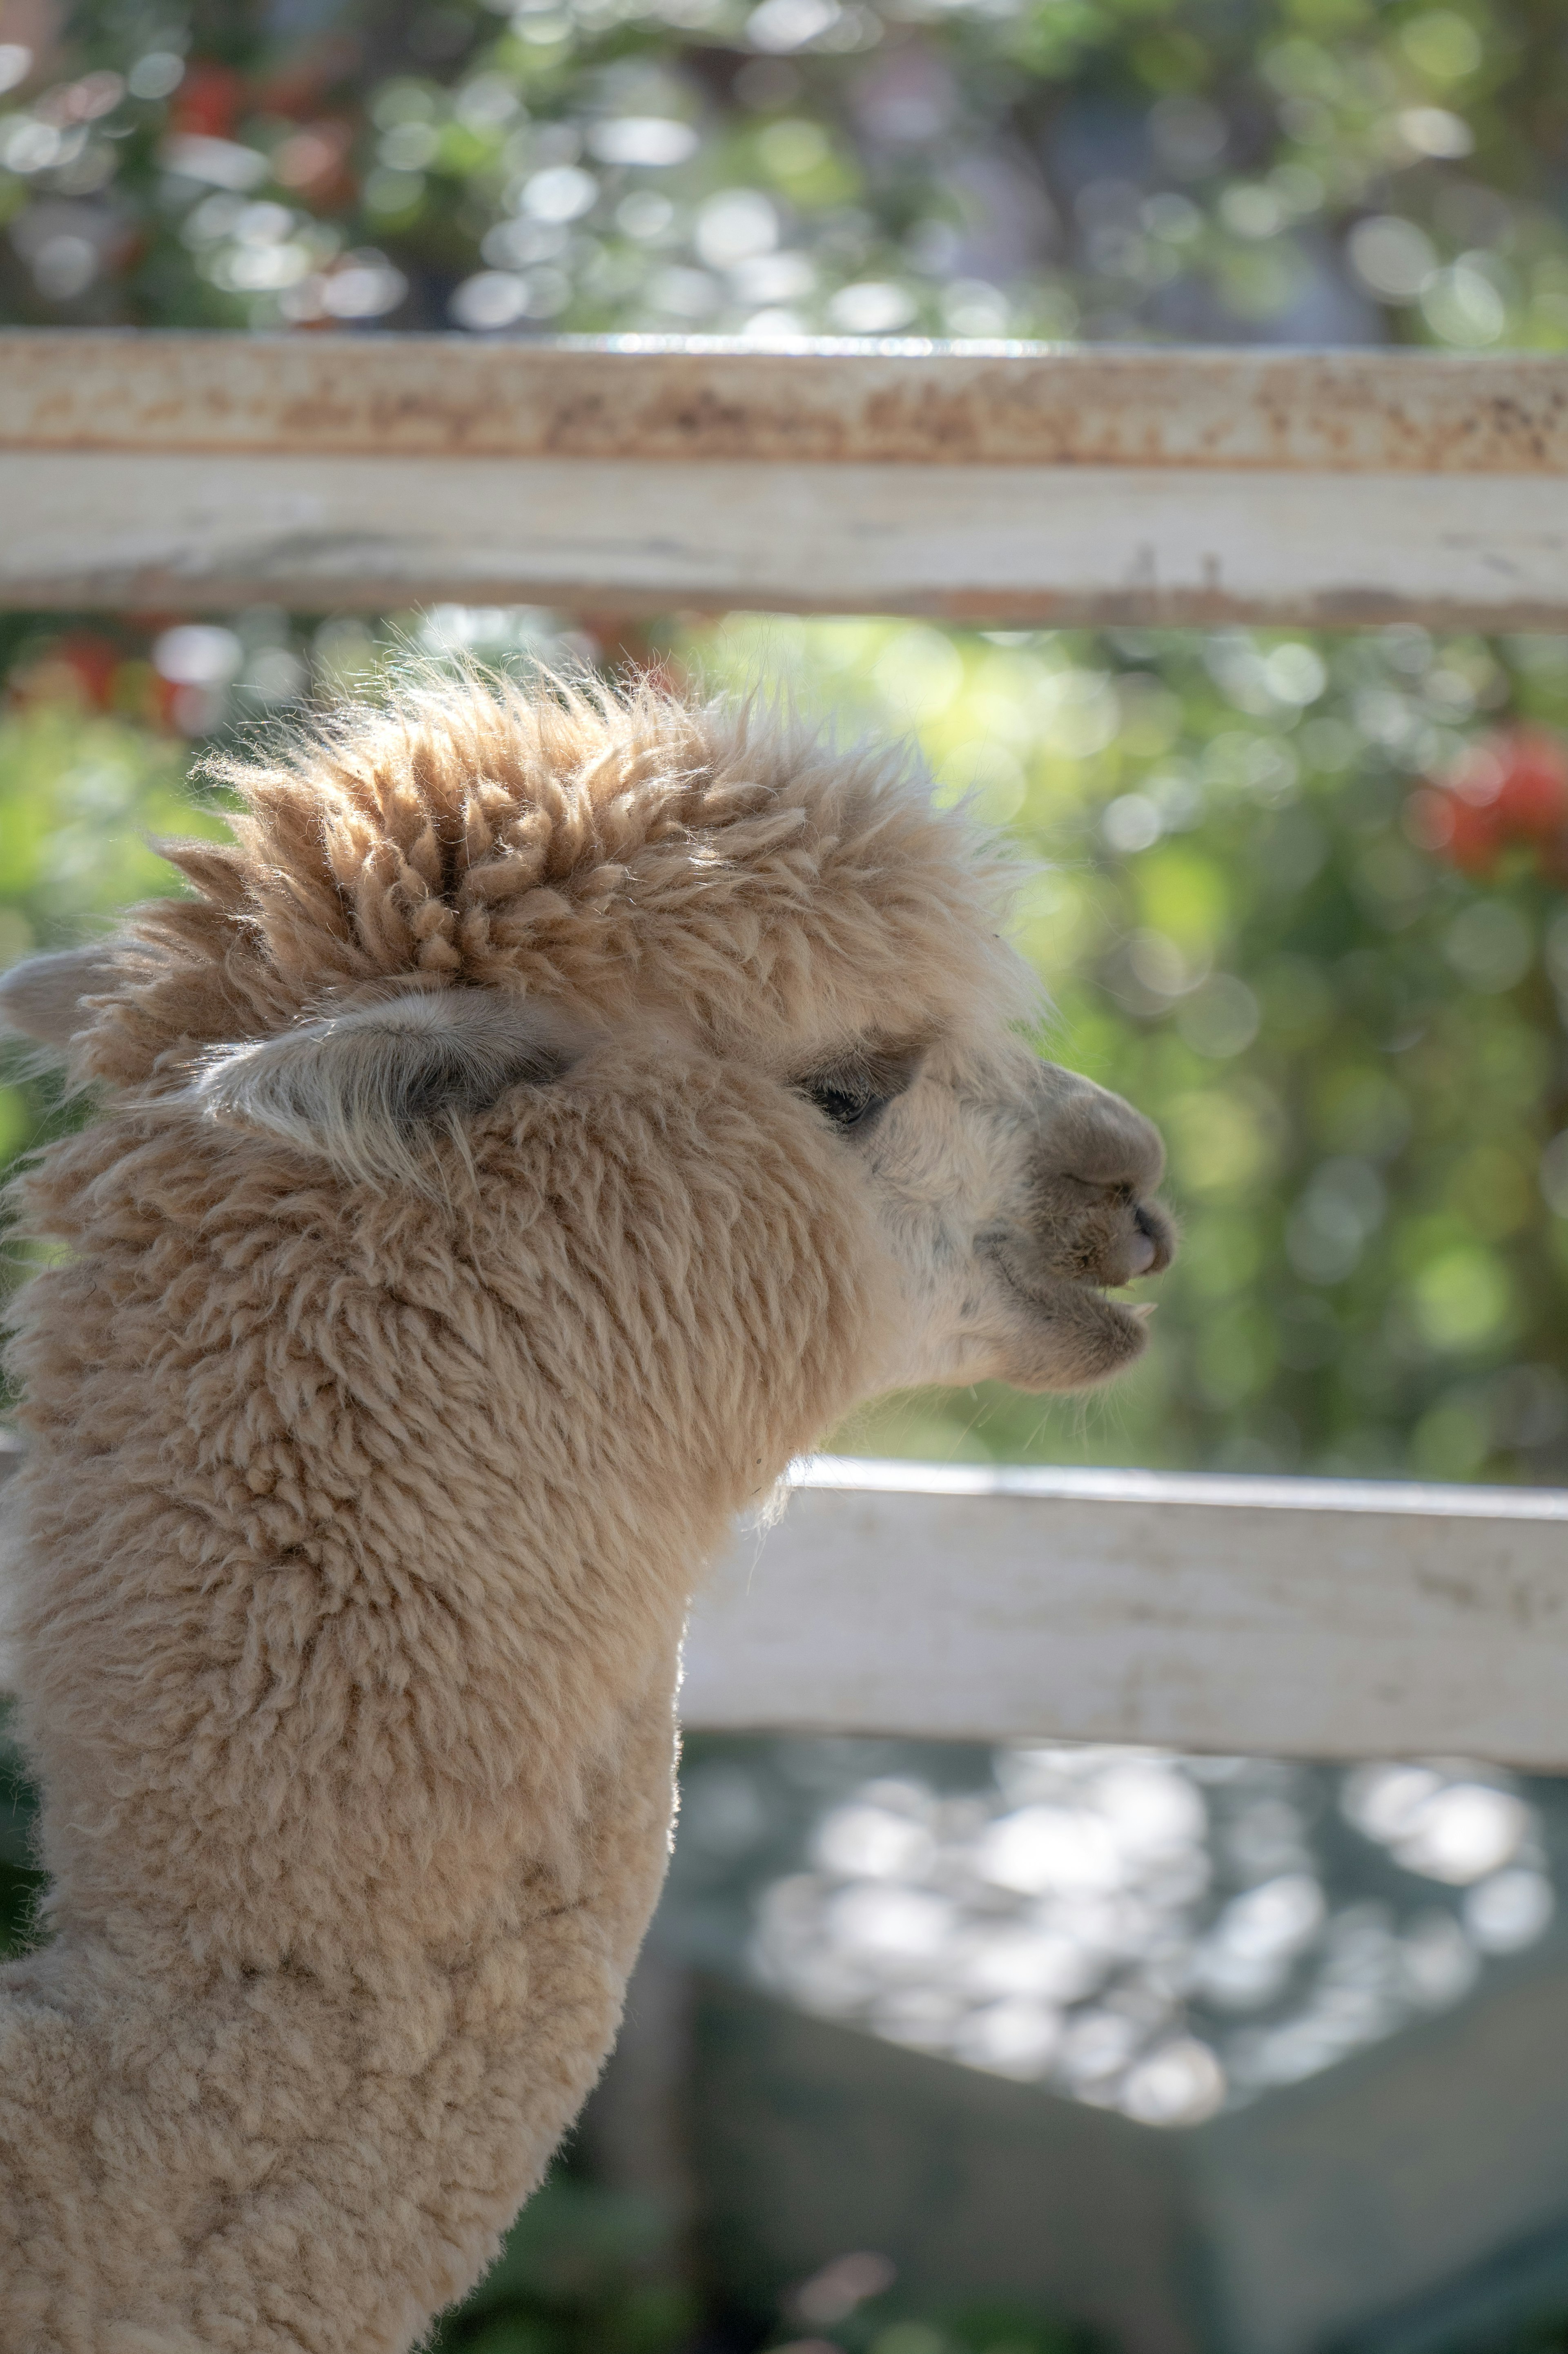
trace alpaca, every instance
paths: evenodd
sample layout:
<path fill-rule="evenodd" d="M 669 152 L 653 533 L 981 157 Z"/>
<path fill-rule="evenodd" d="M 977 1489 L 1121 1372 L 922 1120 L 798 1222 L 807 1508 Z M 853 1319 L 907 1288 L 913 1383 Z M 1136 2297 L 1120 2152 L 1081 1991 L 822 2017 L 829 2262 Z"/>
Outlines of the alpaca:
<path fill-rule="evenodd" d="M 11 1618 L 26 1741 L 41 1781 L 49 1940 L 0 1974 L 0 2341 L 10 2354 L 398 2354 L 482 2273 L 600 2069 L 670 1844 L 679 1641 L 693 1585 L 739 1511 L 855 1401 L 897 1385 L 997 1377 L 1043 1391 L 1099 1382 L 1138 1354 L 1145 1326 L 1111 1290 L 1170 1257 L 1156 1132 L 1122 1100 L 1037 1059 L 1014 1033 L 1029 979 L 996 931 L 1000 869 L 883 751 L 835 751 L 792 722 L 656 691 L 464 684 L 353 712 L 226 774 L 245 801 L 230 843 L 166 846 L 192 892 L 135 910 L 115 939 L 16 968 L 0 989 L 9 1026 L 63 1050 L 101 1117 L 45 1153 L 23 1189 L 29 1226 L 64 1247 L 25 1294 L 15 1358 L 25 1384 L 24 1551 Z"/>

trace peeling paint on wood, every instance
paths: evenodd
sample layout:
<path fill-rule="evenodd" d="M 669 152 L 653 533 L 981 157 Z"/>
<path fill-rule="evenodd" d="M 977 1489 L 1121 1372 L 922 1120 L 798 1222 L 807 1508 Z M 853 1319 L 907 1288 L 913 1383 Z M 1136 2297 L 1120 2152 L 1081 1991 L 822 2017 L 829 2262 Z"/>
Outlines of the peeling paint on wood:
<path fill-rule="evenodd" d="M 1568 469 L 1568 358 L 1537 354 L 1484 357 L 1428 353 L 1257 351 L 819 343 L 770 352 L 717 339 L 623 337 L 505 342 L 443 336 L 150 333 L 86 330 L 10 330 L 0 335 L 0 446 L 11 449 L 785 461 L 846 463 L 1162 467 L 1542 476 Z"/>

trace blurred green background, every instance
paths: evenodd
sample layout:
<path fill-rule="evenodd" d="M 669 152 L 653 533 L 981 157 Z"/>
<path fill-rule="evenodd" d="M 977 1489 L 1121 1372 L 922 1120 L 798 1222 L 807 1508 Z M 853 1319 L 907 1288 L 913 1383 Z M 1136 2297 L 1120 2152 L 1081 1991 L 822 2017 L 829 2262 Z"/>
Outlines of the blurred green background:
<path fill-rule="evenodd" d="M 1361 344 L 1389 336 L 1467 349 L 1568 344 L 1568 237 L 1562 207 L 1568 57 L 1557 0 L 7 0 L 0 16 L 0 313 L 16 321 L 274 327 L 365 323 L 503 332 L 633 330 L 1123 337 Z"/>

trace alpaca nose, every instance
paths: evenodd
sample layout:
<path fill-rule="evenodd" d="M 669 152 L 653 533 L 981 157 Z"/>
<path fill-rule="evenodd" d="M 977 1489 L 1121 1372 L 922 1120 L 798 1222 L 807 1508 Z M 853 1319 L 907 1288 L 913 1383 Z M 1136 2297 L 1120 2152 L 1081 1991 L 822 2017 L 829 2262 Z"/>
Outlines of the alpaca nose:
<path fill-rule="evenodd" d="M 1136 1231 L 1128 1246 L 1128 1257 L 1131 1274 L 1135 1277 L 1160 1271 L 1170 1264 L 1172 1254 L 1172 1241 L 1168 1226 L 1147 1204 L 1139 1203 L 1135 1208 L 1133 1221 Z"/>
<path fill-rule="evenodd" d="M 1077 1074 L 1047 1064 L 1037 1066 L 1040 1162 L 1044 1170 L 1068 1177 L 1086 1186 L 1120 1189 L 1128 1201 L 1145 1201 L 1156 1193 L 1163 1172 L 1165 1151 L 1156 1126 L 1122 1097 Z"/>
<path fill-rule="evenodd" d="M 1112 1288 L 1163 1271 L 1174 1257 L 1175 1233 L 1171 1218 L 1154 1196 L 1163 1172 L 1163 1148 L 1156 1127 L 1123 1098 L 1074 1074 L 1049 1066 L 1045 1076 L 1045 1116 L 1033 1174 L 1027 1223 L 1042 1261 L 1082 1282 Z"/>

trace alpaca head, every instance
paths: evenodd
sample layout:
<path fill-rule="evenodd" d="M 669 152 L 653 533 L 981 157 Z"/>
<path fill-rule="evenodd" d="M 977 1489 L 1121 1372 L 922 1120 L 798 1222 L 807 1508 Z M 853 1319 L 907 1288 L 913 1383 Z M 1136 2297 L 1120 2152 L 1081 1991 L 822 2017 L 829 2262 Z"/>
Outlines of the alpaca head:
<path fill-rule="evenodd" d="M 723 1169 L 724 1222 L 791 1226 L 771 1295 L 766 1230 L 738 1320 L 775 1322 L 775 1350 L 790 1348 L 787 1293 L 831 1299 L 847 1335 L 821 1412 L 887 1386 L 997 1377 L 1035 1390 L 1078 1388 L 1117 1373 L 1144 1345 L 1141 1318 L 1110 1292 L 1169 1262 L 1172 1230 L 1153 1198 L 1162 1162 L 1156 1131 L 1123 1100 L 1034 1056 L 1013 1032 L 1033 983 L 996 932 L 1001 875 L 956 814 L 934 811 L 889 752 L 839 751 L 792 725 L 730 705 L 692 706 L 646 688 L 624 699 L 552 687 L 533 696 L 466 685 L 344 717 L 274 762 L 228 771 L 247 803 L 232 846 L 170 845 L 196 896 L 141 909 L 122 939 L 19 967 L 0 984 L 0 1011 L 12 1026 L 60 1045 L 136 1122 L 185 1123 L 194 1150 L 353 1196 L 373 1215 L 462 1216 L 465 1195 L 546 1164 L 588 1125 L 641 1135 L 685 1196 Z"/>

